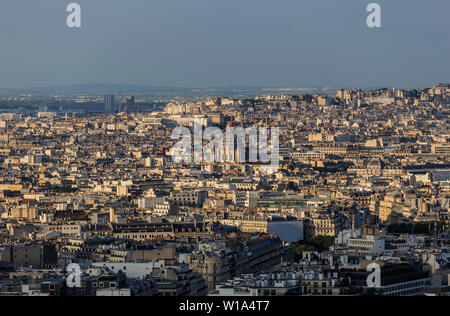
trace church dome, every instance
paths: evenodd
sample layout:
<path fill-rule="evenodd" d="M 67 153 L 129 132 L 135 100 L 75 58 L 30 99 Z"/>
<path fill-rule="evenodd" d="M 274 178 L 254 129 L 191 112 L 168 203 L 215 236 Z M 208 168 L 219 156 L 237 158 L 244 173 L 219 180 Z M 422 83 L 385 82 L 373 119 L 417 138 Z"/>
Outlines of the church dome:
<path fill-rule="evenodd" d="M 380 159 L 376 158 L 372 159 L 371 159 L 367 165 L 367 169 L 376 169 L 380 170 L 384 168 L 385 166 L 385 165 Z"/>

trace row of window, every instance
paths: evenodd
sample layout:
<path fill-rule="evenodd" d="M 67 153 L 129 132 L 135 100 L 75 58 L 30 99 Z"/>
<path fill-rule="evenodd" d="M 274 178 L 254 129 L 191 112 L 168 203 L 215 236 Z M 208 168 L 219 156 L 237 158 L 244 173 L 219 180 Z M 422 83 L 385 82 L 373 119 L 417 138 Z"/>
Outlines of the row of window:
<path fill-rule="evenodd" d="M 424 284 L 424 282 L 423 281 L 419 281 L 417 282 L 407 283 L 405 284 L 388 287 L 386 290 L 390 292 L 393 291 L 397 291 L 401 290 L 414 288 L 418 287 L 422 287 Z"/>

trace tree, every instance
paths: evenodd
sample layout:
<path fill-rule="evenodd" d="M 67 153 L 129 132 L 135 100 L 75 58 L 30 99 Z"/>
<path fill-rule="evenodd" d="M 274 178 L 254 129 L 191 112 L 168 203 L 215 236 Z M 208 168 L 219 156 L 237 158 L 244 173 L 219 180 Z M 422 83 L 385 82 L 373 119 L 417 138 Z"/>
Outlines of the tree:
<path fill-rule="evenodd" d="M 334 245 L 334 237 L 326 236 L 317 236 L 309 240 L 306 240 L 300 241 L 296 243 L 292 243 L 291 246 L 293 248 L 295 255 L 296 253 L 297 258 L 301 258 L 302 257 L 304 252 L 313 251 L 321 252 L 327 250 L 333 245 Z"/>

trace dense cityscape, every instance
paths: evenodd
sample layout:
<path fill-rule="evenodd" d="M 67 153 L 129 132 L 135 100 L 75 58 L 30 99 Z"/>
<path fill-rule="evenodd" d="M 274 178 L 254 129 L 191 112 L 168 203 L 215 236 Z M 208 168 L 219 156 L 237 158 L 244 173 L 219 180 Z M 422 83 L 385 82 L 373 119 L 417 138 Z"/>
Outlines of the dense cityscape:
<path fill-rule="evenodd" d="M 449 296 L 450 238 L 449 222 L 450 200 L 450 84 L 437 84 L 429 89 L 339 89 L 332 93 L 313 92 L 248 95 L 211 96 L 171 94 L 148 97 L 128 94 L 40 95 L 24 94 L 0 97 L 0 258 L 0 295 L 9 296 L 415 296 Z M 264 162 L 238 162 L 178 161 L 173 159 L 173 149 L 178 140 L 171 135 L 178 126 L 193 131 L 196 121 L 203 128 L 279 128 L 278 167 L 270 172 Z M 382 273 L 370 282 L 374 264 Z M 249 138 L 246 142 L 246 158 L 252 145 Z"/>

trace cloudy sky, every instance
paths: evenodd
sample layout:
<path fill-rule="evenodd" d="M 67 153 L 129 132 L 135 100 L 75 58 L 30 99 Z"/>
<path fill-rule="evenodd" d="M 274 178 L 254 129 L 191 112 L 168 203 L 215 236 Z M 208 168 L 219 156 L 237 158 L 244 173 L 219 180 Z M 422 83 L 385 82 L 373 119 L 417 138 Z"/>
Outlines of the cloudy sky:
<path fill-rule="evenodd" d="M 237 0 L 1 0 L 0 8 L 0 88 L 53 86 L 86 83 L 112 83 L 175 87 L 215 87 L 238 86 L 295 87 L 369 87 L 382 86 L 419 88 L 450 80 L 450 0 Z M 382 29 L 369 29 L 366 25 L 366 7 L 369 2 L 378 2 L 382 7 Z M 66 6 L 71 2 L 78 2 L 82 9 L 82 28 L 70 30 L 66 25 Z"/>

